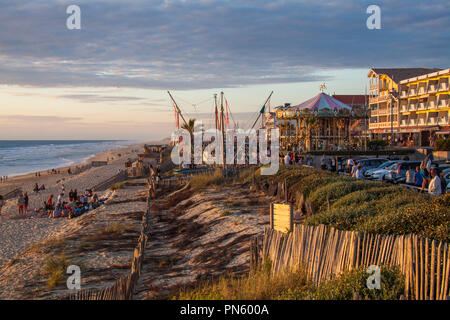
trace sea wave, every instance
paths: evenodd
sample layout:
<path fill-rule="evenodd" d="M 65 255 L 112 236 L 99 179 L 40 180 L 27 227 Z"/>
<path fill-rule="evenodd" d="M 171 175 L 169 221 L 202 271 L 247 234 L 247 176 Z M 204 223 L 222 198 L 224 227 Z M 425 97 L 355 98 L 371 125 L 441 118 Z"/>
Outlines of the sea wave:
<path fill-rule="evenodd" d="M 114 141 L 110 140 L 100 141 L 40 141 L 0 141 L 0 176 L 15 176 L 23 174 L 27 174 L 39 171 L 44 171 L 56 168 L 74 165 L 74 164 L 85 162 L 93 156 L 99 153 L 131 144 L 129 141 Z"/>

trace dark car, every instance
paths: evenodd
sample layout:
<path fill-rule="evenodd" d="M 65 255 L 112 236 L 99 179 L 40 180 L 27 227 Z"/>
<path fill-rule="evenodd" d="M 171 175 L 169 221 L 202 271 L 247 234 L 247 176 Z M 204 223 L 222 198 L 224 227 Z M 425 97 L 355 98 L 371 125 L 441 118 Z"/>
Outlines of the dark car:
<path fill-rule="evenodd" d="M 390 167 L 390 169 L 385 175 L 385 180 L 396 184 L 399 183 L 404 183 L 406 180 L 406 172 L 411 169 L 415 171 L 416 167 L 420 166 L 421 162 L 419 161 L 400 161 Z"/>

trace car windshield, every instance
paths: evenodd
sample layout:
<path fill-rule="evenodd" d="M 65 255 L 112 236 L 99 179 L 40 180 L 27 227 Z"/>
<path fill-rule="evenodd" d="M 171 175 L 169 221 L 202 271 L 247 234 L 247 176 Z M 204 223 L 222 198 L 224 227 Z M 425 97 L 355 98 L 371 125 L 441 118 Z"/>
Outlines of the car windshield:
<path fill-rule="evenodd" d="M 392 164 L 385 169 L 389 170 L 397 170 L 399 165 L 401 164 L 398 163 L 394 163 Z"/>
<path fill-rule="evenodd" d="M 393 163 L 391 161 L 387 161 L 382 163 L 378 166 L 378 168 L 383 169 L 388 167 L 392 165 Z"/>

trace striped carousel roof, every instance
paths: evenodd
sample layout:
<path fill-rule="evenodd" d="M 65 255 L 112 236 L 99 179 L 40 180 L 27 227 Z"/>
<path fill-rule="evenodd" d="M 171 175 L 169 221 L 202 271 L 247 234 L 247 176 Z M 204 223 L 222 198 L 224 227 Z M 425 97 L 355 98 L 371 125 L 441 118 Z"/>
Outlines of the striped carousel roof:
<path fill-rule="evenodd" d="M 332 97 L 324 93 L 319 93 L 318 95 L 296 106 L 292 106 L 292 110 L 302 110 L 321 111 L 327 109 L 331 111 L 336 111 L 345 110 L 352 111 L 351 107 Z"/>

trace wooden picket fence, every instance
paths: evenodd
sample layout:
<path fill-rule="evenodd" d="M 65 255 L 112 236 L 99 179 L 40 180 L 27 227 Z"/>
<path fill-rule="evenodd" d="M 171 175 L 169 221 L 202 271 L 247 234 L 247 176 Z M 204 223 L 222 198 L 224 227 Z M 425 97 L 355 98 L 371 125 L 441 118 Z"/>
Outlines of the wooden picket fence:
<path fill-rule="evenodd" d="M 148 220 L 150 212 L 150 204 L 153 185 L 149 189 L 149 193 L 147 197 L 147 209 L 145 214 L 143 215 L 140 233 L 137 246 L 134 250 L 130 273 L 129 275 L 121 277 L 112 285 L 108 287 L 100 289 L 94 289 L 80 290 L 68 296 L 67 300 L 132 300 L 138 280 L 141 274 L 141 269 L 143 262 L 145 249 L 148 239 L 147 232 L 149 227 Z"/>
<path fill-rule="evenodd" d="M 272 272 L 277 273 L 301 266 L 305 270 L 312 281 L 317 285 L 323 280 L 328 279 L 333 275 L 337 275 L 345 271 L 364 266 L 367 267 L 371 265 L 384 266 L 397 266 L 405 278 L 405 298 L 419 300 L 445 300 L 449 298 L 450 249 L 448 243 L 440 242 L 415 235 L 384 235 L 364 233 L 353 231 L 343 231 L 323 225 L 315 226 L 309 226 L 297 224 L 292 232 L 286 234 L 266 227 L 263 237 L 254 239 L 251 244 L 251 267 L 255 268 L 268 258 L 272 263 Z"/>

